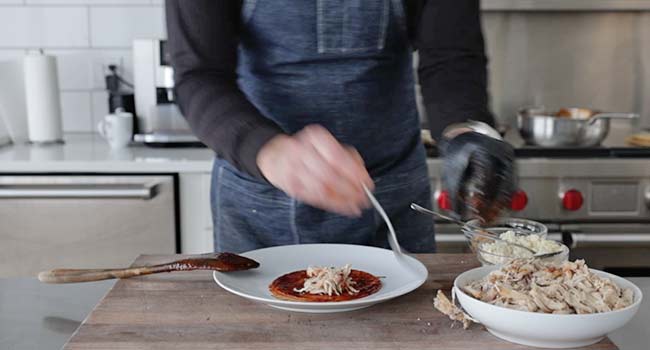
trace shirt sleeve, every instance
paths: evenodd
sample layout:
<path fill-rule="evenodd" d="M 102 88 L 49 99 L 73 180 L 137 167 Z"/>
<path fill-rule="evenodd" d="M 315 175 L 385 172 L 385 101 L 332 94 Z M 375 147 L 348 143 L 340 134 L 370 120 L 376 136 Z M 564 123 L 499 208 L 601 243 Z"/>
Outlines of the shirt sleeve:
<path fill-rule="evenodd" d="M 428 0 L 421 5 L 420 16 L 416 20 L 418 24 L 414 43 L 419 55 L 418 74 L 423 100 L 433 138 L 439 139 L 444 129 L 451 124 L 473 120 L 485 122 L 494 126 L 494 119 L 488 108 L 486 58 L 480 19 L 479 0 Z"/>
<path fill-rule="evenodd" d="M 175 89 L 178 104 L 193 131 L 201 141 L 216 152 L 219 157 L 228 161 L 238 169 L 260 179 L 264 179 L 256 163 L 257 153 L 264 144 L 273 137 L 283 132 L 279 126 L 261 114 L 250 102 L 238 87 L 236 80 L 237 52 L 239 25 L 239 14 L 241 2 L 232 0 L 166 0 L 166 16 L 168 35 L 168 46 L 172 65 L 174 69 Z"/>

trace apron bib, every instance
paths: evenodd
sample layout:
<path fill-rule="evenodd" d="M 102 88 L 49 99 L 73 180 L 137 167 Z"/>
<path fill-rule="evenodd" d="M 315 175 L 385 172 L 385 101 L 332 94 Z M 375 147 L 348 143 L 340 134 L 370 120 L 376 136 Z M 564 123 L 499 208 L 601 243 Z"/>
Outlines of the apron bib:
<path fill-rule="evenodd" d="M 409 203 L 415 202 L 430 206 L 431 197 L 424 149 L 420 141 L 420 130 L 415 98 L 411 50 L 407 36 L 402 0 L 316 0 L 302 1 L 280 0 L 247 0 L 242 5 L 242 28 L 238 56 L 238 83 L 240 88 L 261 113 L 292 134 L 313 123 L 326 127 L 340 142 L 354 146 L 362 156 L 376 185 L 375 194 L 393 221 L 400 243 L 410 252 L 433 252 L 435 248 L 432 220 L 409 209 Z M 385 225 L 374 209 L 365 210 L 360 218 L 349 218 L 317 209 L 293 199 L 274 187 L 238 171 L 224 160 L 217 159 L 214 164 L 211 196 L 215 236 L 215 250 L 239 252 L 270 246 L 305 243 L 342 243 L 387 246 Z"/>

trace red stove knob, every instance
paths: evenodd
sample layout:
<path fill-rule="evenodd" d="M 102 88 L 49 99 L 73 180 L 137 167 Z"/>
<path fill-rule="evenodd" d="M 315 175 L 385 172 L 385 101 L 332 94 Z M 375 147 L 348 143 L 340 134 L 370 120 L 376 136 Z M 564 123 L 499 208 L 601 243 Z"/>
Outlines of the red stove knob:
<path fill-rule="evenodd" d="M 580 209 L 583 205 L 584 199 L 580 191 L 574 189 L 570 189 L 563 194 L 562 199 L 562 204 L 565 209 L 571 211 L 576 211 Z"/>
<path fill-rule="evenodd" d="M 452 210 L 452 206 L 450 198 L 448 191 L 444 190 L 441 190 L 437 198 L 437 203 L 439 208 L 445 210 Z"/>
<path fill-rule="evenodd" d="M 512 195 L 511 202 L 511 210 L 514 211 L 519 211 L 524 210 L 528 202 L 528 198 L 526 193 L 522 190 L 518 190 Z"/>

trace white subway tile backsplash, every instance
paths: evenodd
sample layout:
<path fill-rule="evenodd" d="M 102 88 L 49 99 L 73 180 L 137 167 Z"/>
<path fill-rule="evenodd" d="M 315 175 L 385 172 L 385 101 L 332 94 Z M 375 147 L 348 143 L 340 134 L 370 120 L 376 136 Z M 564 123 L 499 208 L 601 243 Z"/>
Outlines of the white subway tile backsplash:
<path fill-rule="evenodd" d="M 80 90 L 105 89 L 104 76 L 109 72 L 108 65 L 115 64 L 118 66 L 118 71 L 127 80 L 132 80 L 132 62 L 130 50 L 98 50 L 87 49 L 83 50 L 46 50 L 47 54 L 55 55 L 57 58 L 60 86 L 61 90 Z"/>
<path fill-rule="evenodd" d="M 97 125 L 108 113 L 108 93 L 105 91 L 93 91 L 91 99 L 92 117 L 92 123 L 93 127 Z"/>
<path fill-rule="evenodd" d="M 61 102 L 64 132 L 90 132 L 94 131 L 92 115 L 91 100 L 91 92 L 61 92 Z"/>
<path fill-rule="evenodd" d="M 88 18 L 88 11 L 86 7 L 37 7 L 3 6 L 0 12 L 0 48 L 20 48 L 87 47 L 89 43 Z"/>
<path fill-rule="evenodd" d="M 93 50 L 92 61 L 93 82 L 91 87 L 94 89 L 105 89 L 105 77 L 109 72 L 108 66 L 114 64 L 118 66 L 118 72 L 123 78 L 129 82 L 133 83 L 133 72 L 132 55 L 131 50 Z"/>
<path fill-rule="evenodd" d="M 57 60 L 58 73 L 59 77 L 59 87 L 63 90 L 82 90 L 92 88 L 92 68 L 90 56 L 92 54 L 88 51 L 66 50 L 49 50 L 45 53 L 56 56 Z"/>
<path fill-rule="evenodd" d="M 0 48 L 0 61 L 13 60 L 22 58 L 25 54 L 25 50 L 1 50 Z"/>
<path fill-rule="evenodd" d="M 99 48 L 105 47 L 116 48 L 130 48 L 134 38 L 159 38 L 166 37 L 164 21 L 164 15 L 162 7 L 154 6 L 147 7 L 90 7 L 90 28 L 91 46 Z"/>
<path fill-rule="evenodd" d="M 164 22 L 163 0 L 0 0 L 0 61 L 22 58 L 28 51 L 43 48 L 45 53 L 57 56 L 64 128 L 65 132 L 95 132 L 95 126 L 108 112 L 108 94 L 105 90 L 104 78 L 108 71 L 108 64 L 118 64 L 118 71 L 127 81 L 132 81 L 133 75 L 131 46 L 133 38 L 150 37 L 166 37 Z"/>

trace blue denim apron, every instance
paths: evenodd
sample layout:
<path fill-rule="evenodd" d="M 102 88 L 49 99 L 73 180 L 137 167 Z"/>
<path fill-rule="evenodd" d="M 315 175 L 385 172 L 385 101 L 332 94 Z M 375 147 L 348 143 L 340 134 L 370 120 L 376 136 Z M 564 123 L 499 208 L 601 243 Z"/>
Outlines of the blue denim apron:
<path fill-rule="evenodd" d="M 325 126 L 341 143 L 352 145 L 360 152 L 376 185 L 375 194 L 393 221 L 400 243 L 410 252 L 433 252 L 435 247 L 432 219 L 409 210 L 409 203 L 416 202 L 430 207 L 431 197 L 424 149 L 420 141 L 420 130 L 414 91 L 414 75 L 402 0 L 300 0 L 249 0 L 243 2 L 238 71 L 238 84 L 247 97 L 265 117 L 272 119 L 288 133 L 295 133 L 311 123 Z M 305 243 L 340 243 L 387 246 L 385 225 L 374 209 L 365 210 L 360 218 L 349 218 L 317 209 L 287 196 L 284 192 L 237 170 L 225 160 L 217 159 L 214 164 L 211 196 L 216 250 L 238 252 L 271 246 Z"/>

